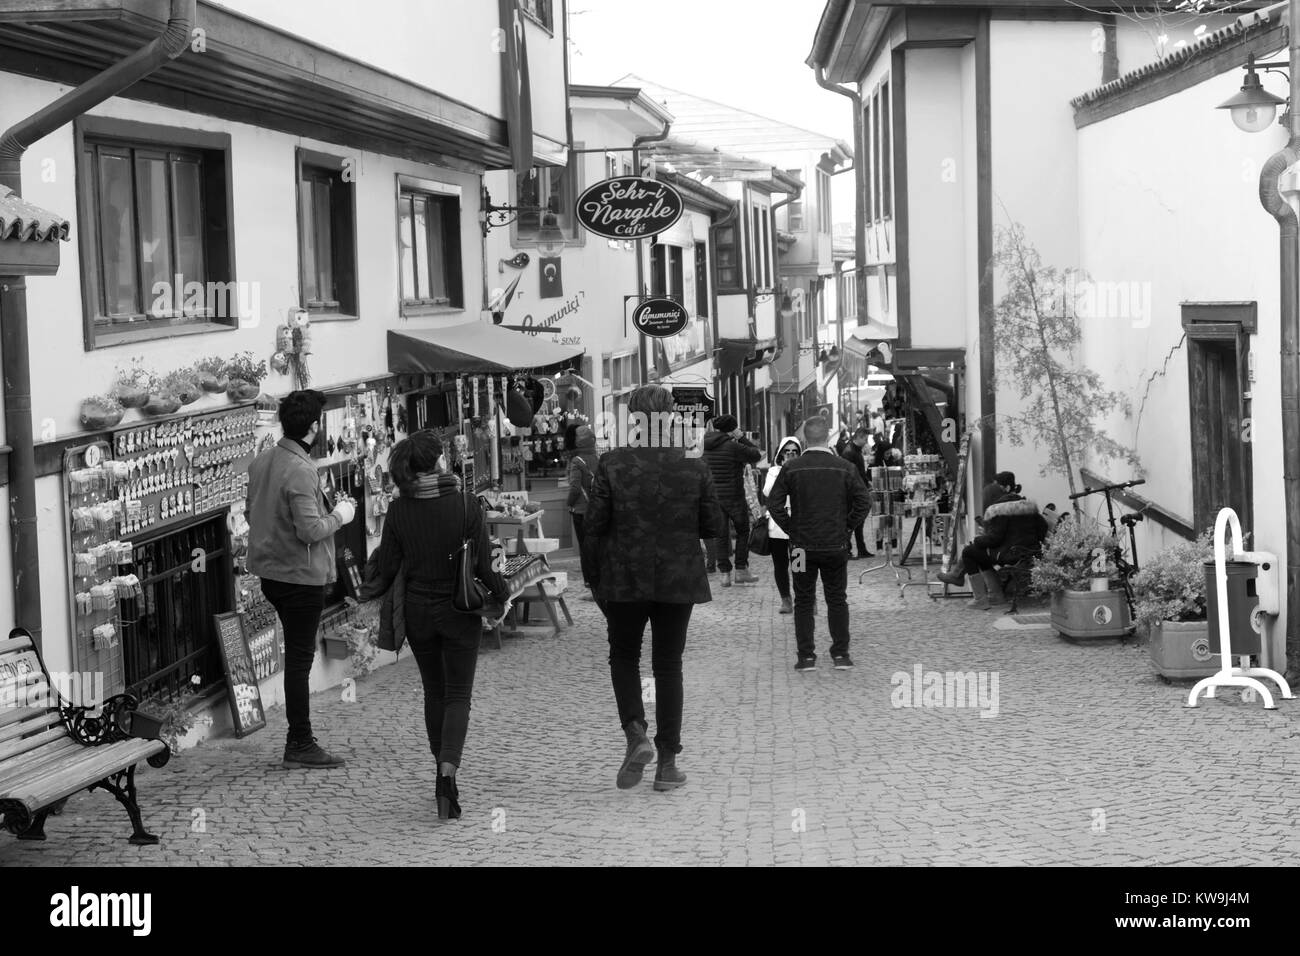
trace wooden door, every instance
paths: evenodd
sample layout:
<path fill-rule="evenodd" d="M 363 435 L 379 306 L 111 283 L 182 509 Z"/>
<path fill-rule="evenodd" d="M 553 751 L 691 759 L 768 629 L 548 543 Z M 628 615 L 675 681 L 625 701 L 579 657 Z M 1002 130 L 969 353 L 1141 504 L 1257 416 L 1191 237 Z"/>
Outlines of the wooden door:
<path fill-rule="evenodd" d="M 1253 528 L 1250 458 L 1248 444 L 1249 436 L 1243 433 L 1242 379 L 1236 342 L 1232 340 L 1193 340 L 1189 340 L 1189 396 L 1191 419 L 1194 525 L 1198 533 L 1213 524 L 1220 509 L 1228 506 L 1235 510 L 1245 531 Z"/>

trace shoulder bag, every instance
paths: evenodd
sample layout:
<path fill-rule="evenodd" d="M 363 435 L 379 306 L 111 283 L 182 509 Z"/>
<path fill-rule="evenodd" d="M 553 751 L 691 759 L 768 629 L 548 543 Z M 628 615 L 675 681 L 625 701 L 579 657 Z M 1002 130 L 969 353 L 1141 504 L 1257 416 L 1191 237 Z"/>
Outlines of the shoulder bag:
<path fill-rule="evenodd" d="M 470 614 L 481 614 L 492 602 L 491 590 L 476 577 L 477 561 L 477 542 L 468 535 L 468 501 L 462 497 L 464 509 L 462 544 L 456 556 L 456 586 L 453 601 L 453 608 L 458 611 Z"/>

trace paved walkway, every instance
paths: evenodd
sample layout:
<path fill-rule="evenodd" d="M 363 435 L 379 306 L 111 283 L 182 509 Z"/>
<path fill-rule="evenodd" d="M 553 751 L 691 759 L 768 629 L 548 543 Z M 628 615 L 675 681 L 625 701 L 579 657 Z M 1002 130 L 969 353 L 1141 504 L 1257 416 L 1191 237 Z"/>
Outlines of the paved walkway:
<path fill-rule="evenodd" d="M 0 865 L 295 864 L 1243 864 L 1293 861 L 1300 845 L 1287 797 L 1300 770 L 1298 700 L 1270 713 L 1230 696 L 1185 710 L 1186 685 L 1167 686 L 1151 675 L 1143 649 L 1108 641 L 1089 646 L 1067 644 L 1048 629 L 995 629 L 996 614 L 965 611 L 961 601 L 930 602 L 918 588 L 901 601 L 891 575 L 872 574 L 861 589 L 850 585 L 856 670 L 830 670 L 824 621 L 818 627 L 822 666 L 812 675 L 796 675 L 792 619 L 780 615 L 767 561 L 757 558 L 761 584 L 722 590 L 695 614 L 686 660 L 685 787 L 674 792 L 618 791 L 612 783 L 625 746 L 613 712 L 601 616 L 593 604 L 571 601 L 576 625 L 559 636 L 510 639 L 481 655 L 465 765 L 461 773 L 463 820 L 439 824 L 433 799 L 434 769 L 424 736 L 418 673 L 409 657 L 360 681 L 355 704 L 335 690 L 313 698 L 313 717 L 324 744 L 350 758 L 346 768 L 325 772 L 281 770 L 283 714 L 273 712 L 269 727 L 245 740 L 213 740 L 139 776 L 147 826 L 163 837 L 160 847 L 132 848 L 125 814 L 105 793 L 79 794 L 47 826 L 49 842 L 29 845 L 0 834 Z M 997 676 L 997 716 L 981 717 L 981 707 L 896 707 L 917 666 L 925 671 L 975 671 Z"/>

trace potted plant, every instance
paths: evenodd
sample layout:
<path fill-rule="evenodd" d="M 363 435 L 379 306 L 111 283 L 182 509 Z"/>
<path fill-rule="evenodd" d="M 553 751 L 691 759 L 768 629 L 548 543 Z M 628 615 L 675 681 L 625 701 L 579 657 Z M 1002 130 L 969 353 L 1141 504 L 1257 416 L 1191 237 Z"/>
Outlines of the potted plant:
<path fill-rule="evenodd" d="M 203 390 L 198 383 L 196 374 L 191 369 L 181 369 L 170 372 L 163 378 L 160 386 L 162 391 L 175 397 L 180 405 L 188 405 L 198 400 L 203 394 Z"/>
<path fill-rule="evenodd" d="M 1051 624 L 1062 636 L 1074 638 L 1095 638 L 1127 635 L 1132 629 L 1127 601 L 1122 590 L 1109 587 L 1093 591 L 1094 565 L 1098 552 L 1111 553 L 1117 545 L 1113 536 L 1095 525 L 1072 518 L 1062 518 L 1049 536 L 1031 572 L 1031 587 L 1035 592 L 1051 596 Z"/>
<path fill-rule="evenodd" d="M 1217 655 L 1212 651 L 1207 618 L 1207 595 L 1204 562 L 1213 558 L 1212 530 L 1207 530 L 1195 541 L 1178 543 L 1147 560 L 1131 582 L 1135 598 L 1136 623 L 1149 634 L 1149 653 L 1153 666 L 1163 678 L 1206 677 L 1219 670 Z"/>
<path fill-rule="evenodd" d="M 162 740 L 175 752 L 181 739 L 195 726 L 200 723 L 211 725 L 212 721 L 211 715 L 195 713 L 191 708 L 196 699 L 193 694 L 178 693 L 173 695 L 160 695 L 146 699 L 131 715 L 128 733 L 133 737 Z M 201 684 L 201 677 L 196 674 L 190 680 L 191 687 L 196 690 Z"/>
<path fill-rule="evenodd" d="M 143 360 L 138 357 L 132 359 L 128 366 L 117 366 L 117 377 L 110 394 L 125 408 L 142 408 L 149 402 L 150 396 L 155 390 L 158 384 L 156 375 L 143 364 Z"/>
<path fill-rule="evenodd" d="M 231 357 L 224 367 L 229 380 L 227 390 L 228 397 L 233 401 L 247 401 L 255 399 L 260 394 L 260 384 L 267 374 L 267 364 L 265 360 L 254 361 L 254 356 L 250 350 Z"/>
<path fill-rule="evenodd" d="M 229 381 L 229 377 L 225 370 L 226 361 L 220 357 L 210 356 L 198 360 L 194 363 L 193 370 L 199 385 L 207 393 L 222 393 L 227 391 Z"/>
<path fill-rule="evenodd" d="M 124 409 L 121 403 L 111 395 L 99 395 L 83 400 L 80 409 L 80 419 L 83 426 L 92 431 L 98 431 L 111 428 L 120 422 L 124 414 Z"/>

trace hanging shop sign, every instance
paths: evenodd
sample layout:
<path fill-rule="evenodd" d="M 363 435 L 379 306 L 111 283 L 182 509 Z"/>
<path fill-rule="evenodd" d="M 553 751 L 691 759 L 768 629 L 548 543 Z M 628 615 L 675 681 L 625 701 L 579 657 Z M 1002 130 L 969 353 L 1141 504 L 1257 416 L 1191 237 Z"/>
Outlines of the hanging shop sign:
<path fill-rule="evenodd" d="M 632 176 L 607 179 L 586 189 L 576 201 L 577 221 L 588 231 L 608 239 L 639 239 L 657 235 L 672 227 L 684 212 L 684 202 L 679 192 L 669 184 Z"/>
<path fill-rule="evenodd" d="M 664 338 L 676 335 L 685 329 L 690 320 L 690 316 L 684 306 L 674 300 L 663 298 L 652 298 L 638 305 L 633 313 L 632 320 L 634 327 L 645 335 L 655 338 Z"/>

